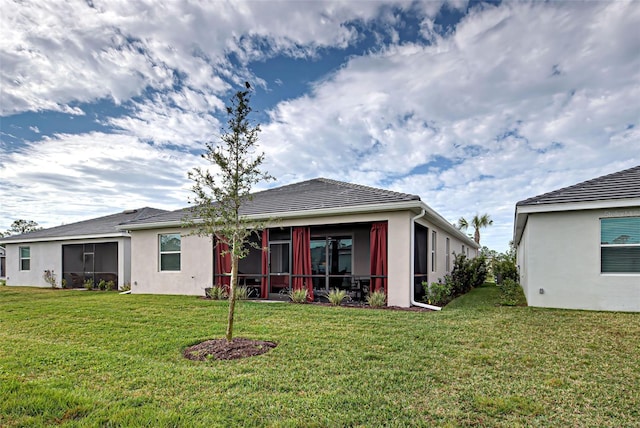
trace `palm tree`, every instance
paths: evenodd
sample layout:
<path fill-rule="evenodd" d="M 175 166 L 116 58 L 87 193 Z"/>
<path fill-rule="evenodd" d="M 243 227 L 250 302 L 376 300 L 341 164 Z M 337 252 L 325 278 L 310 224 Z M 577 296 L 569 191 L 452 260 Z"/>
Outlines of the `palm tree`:
<path fill-rule="evenodd" d="M 493 221 L 488 214 L 484 214 L 480 216 L 477 213 L 472 219 L 470 223 L 462 216 L 458 221 L 457 228 L 460 230 L 466 230 L 470 224 L 474 227 L 474 240 L 478 245 L 480 242 L 480 229 L 489 226 L 493 224 Z"/>

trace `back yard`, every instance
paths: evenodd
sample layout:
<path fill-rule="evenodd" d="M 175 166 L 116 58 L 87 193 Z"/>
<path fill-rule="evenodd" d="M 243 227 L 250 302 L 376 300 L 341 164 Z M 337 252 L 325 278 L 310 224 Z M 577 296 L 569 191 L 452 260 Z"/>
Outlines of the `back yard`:
<path fill-rule="evenodd" d="M 495 306 L 495 287 L 478 288 L 439 312 L 412 312 L 304 305 L 239 302 L 235 336 L 274 341 L 279 345 L 264 355 L 240 360 L 195 362 L 182 358 L 182 349 L 208 338 L 224 336 L 227 304 L 190 297 L 160 296 L 0 287 L 0 426 L 60 425 L 65 426 L 251 426 L 409 426 L 413 425 L 488 426 L 540 425 L 547 426 L 637 426 L 640 422 L 640 314 L 588 312 Z"/>

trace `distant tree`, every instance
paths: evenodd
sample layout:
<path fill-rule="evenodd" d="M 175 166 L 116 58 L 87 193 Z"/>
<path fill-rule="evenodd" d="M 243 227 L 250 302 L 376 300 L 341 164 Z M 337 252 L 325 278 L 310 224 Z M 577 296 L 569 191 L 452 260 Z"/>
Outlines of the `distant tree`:
<path fill-rule="evenodd" d="M 34 231 L 42 229 L 37 222 L 30 220 L 19 219 L 14 221 L 9 229 L 5 233 L 0 233 L 0 237 L 15 235 L 17 235 Z"/>
<path fill-rule="evenodd" d="M 470 226 L 474 226 L 474 240 L 478 245 L 480 242 L 480 229 L 489 226 L 493 224 L 493 221 L 488 214 L 479 215 L 477 213 L 472 219 L 470 223 L 462 216 L 458 221 L 457 228 L 460 230 L 466 230 Z"/>
<path fill-rule="evenodd" d="M 240 213 L 240 206 L 251 198 L 251 189 L 255 184 L 272 179 L 270 175 L 260 169 L 264 159 L 264 153 L 255 154 L 260 128 L 258 124 L 252 125 L 248 117 L 253 109 L 249 106 L 251 86 L 245 82 L 246 90 L 236 92 L 226 110 L 228 116 L 227 125 L 223 132 L 217 145 L 206 143 L 206 151 L 202 156 L 214 167 L 215 173 L 205 168 L 195 168 L 187 174 L 194 183 L 192 190 L 195 195 L 191 201 L 194 205 L 191 219 L 186 221 L 186 226 L 194 228 L 197 235 L 217 238 L 218 242 L 227 243 L 231 257 L 231 272 L 228 319 L 226 334 L 226 341 L 231 342 L 233 335 L 233 328 L 239 260 L 247 256 L 250 248 L 249 236 L 264 226 L 242 217 Z"/>

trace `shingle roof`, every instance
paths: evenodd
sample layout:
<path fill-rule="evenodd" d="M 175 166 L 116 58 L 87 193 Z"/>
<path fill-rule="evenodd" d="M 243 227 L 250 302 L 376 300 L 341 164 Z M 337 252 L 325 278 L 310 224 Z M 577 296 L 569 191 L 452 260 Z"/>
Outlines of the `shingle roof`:
<path fill-rule="evenodd" d="M 253 198 L 241 207 L 241 215 L 270 215 L 287 212 L 300 212 L 323 209 L 352 207 L 377 204 L 393 203 L 420 200 L 419 196 L 354 184 L 323 178 L 317 178 L 311 180 L 270 189 L 252 194 Z M 141 224 L 175 222 L 181 222 L 191 208 L 185 208 L 180 210 L 165 213 L 144 219 L 135 220 L 128 224 Z"/>
<path fill-rule="evenodd" d="M 93 235 L 104 235 L 108 234 L 121 233 L 117 226 L 122 223 L 143 219 L 147 217 L 167 212 L 168 211 L 147 207 L 137 209 L 129 210 L 106 216 L 49 228 L 18 235 L 9 236 L 0 241 L 32 240 L 37 239 L 47 240 L 53 238 Z"/>
<path fill-rule="evenodd" d="M 617 199 L 640 198 L 640 165 L 629 169 L 596 178 L 587 181 L 520 201 L 515 205 L 520 206 L 547 204 L 585 202 Z"/>

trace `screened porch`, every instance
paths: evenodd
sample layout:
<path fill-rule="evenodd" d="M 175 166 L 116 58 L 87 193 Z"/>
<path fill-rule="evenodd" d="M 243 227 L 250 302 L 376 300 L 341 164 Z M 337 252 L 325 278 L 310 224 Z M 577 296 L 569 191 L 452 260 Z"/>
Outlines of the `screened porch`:
<path fill-rule="evenodd" d="M 308 290 L 309 300 L 322 301 L 331 289 L 345 290 L 352 301 L 362 301 L 371 290 L 387 291 L 387 222 L 302 227 L 290 227 L 266 229 L 252 236 L 248 256 L 240 260 L 238 269 L 239 285 L 247 287 L 250 297 L 279 300 L 287 300 L 290 290 L 304 288 Z M 228 287 L 230 281 L 231 259 L 225 244 L 216 241 L 214 252 L 214 284 Z"/>
<path fill-rule="evenodd" d="M 66 281 L 67 286 L 71 288 L 83 288 L 86 280 L 90 280 L 94 285 L 103 280 L 107 282 L 112 280 L 117 286 L 118 282 L 118 242 L 108 242 L 106 243 L 70 244 L 62 246 L 63 268 L 63 277 Z"/>

